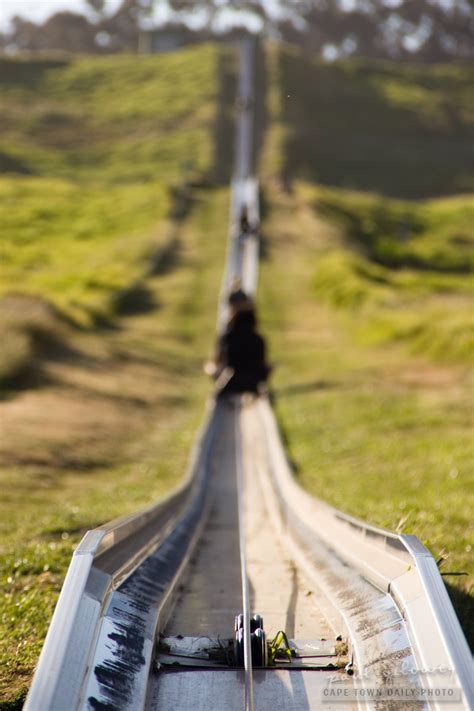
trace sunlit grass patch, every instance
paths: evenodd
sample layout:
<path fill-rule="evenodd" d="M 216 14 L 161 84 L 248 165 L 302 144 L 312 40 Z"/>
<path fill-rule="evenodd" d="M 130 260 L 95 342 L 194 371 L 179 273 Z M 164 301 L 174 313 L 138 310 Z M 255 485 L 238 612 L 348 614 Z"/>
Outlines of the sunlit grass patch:
<path fill-rule="evenodd" d="M 47 298 L 75 322 L 88 326 L 101 316 L 104 320 L 111 315 L 110 295 L 135 279 L 155 248 L 166 238 L 164 223 L 169 207 L 167 188 L 159 183 L 123 185 L 105 188 L 99 185 L 89 187 L 79 186 L 69 181 L 23 177 L 0 179 L 0 194 L 2 198 L 2 272 L 0 278 L 0 292 L 19 291 Z"/>
<path fill-rule="evenodd" d="M 315 260 L 314 291 L 317 297 L 340 309 L 350 312 L 350 328 L 360 343 L 372 345 L 390 342 L 406 345 L 412 351 L 440 361 L 469 363 L 472 358 L 474 343 L 474 329 L 472 304 L 473 284 L 470 272 L 474 256 L 474 201 L 469 195 L 416 203 L 406 203 L 384 199 L 374 195 L 324 189 L 314 189 L 316 211 L 339 227 L 340 242 L 331 246 Z"/>
<path fill-rule="evenodd" d="M 181 175 L 183 162 L 187 162 L 196 177 L 212 170 L 213 130 L 216 115 L 218 47 L 210 45 L 202 45 L 166 55 L 86 57 L 60 62 L 41 60 L 3 58 L 0 62 L 0 85 L 2 89 L 2 141 L 0 145 L 1 163 L 6 171 L 66 177 L 83 181 L 98 178 L 113 182 L 128 180 L 154 180 L 159 176 L 166 181 L 175 180 Z M 36 76 L 36 82 L 29 81 L 30 76 Z"/>
<path fill-rule="evenodd" d="M 474 325 L 472 314 L 471 302 L 464 299 L 453 303 L 448 311 L 445 305 L 426 308 L 420 312 L 416 309 L 408 310 L 398 310 L 395 315 L 388 313 L 374 314 L 367 318 L 361 317 L 356 332 L 356 337 L 359 343 L 369 345 L 378 345 L 389 343 L 405 345 L 413 353 L 423 355 L 439 362 L 470 363 L 474 352 Z"/>
<path fill-rule="evenodd" d="M 376 265 L 372 265 L 359 257 L 342 250 L 335 250 L 318 259 L 314 281 L 315 294 L 321 295 L 337 307 L 352 310 L 369 305 L 381 305 L 389 303 L 393 296 L 393 290 L 383 270 Z"/>
<path fill-rule="evenodd" d="M 317 208 L 325 215 L 338 221 L 353 246 L 362 250 L 368 258 L 380 264 L 394 269 L 407 268 L 444 273 L 468 273 L 474 266 L 474 197 L 467 195 L 415 203 L 391 200 L 372 194 L 320 189 L 316 201 Z"/>
<path fill-rule="evenodd" d="M 216 45 L 201 45 L 168 55 L 87 57 L 58 60 L 17 57 L 0 59 L 0 80 L 2 112 L 2 136 L 0 148 L 0 219 L 2 226 L 0 296 L 14 291 L 47 300 L 73 323 L 83 328 L 111 322 L 117 312 L 145 306 L 146 294 L 138 282 L 170 235 L 169 221 L 174 217 L 175 188 L 185 182 L 212 181 L 215 157 L 214 131 L 221 108 L 219 65 L 224 54 L 231 73 L 232 57 Z M 17 324 L 6 336 L 6 319 L 0 316 L 2 334 L 9 344 L 0 361 L 1 381 L 6 383 L 27 370 L 35 355 L 30 335 Z"/>

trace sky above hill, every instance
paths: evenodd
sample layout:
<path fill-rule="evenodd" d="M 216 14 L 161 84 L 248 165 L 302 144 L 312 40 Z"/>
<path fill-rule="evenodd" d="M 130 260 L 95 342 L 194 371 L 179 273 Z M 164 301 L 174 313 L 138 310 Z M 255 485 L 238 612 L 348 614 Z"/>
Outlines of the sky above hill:
<path fill-rule="evenodd" d="M 42 23 L 56 12 L 66 10 L 83 14 L 93 18 L 95 14 L 85 0 L 0 0 L 0 30 L 7 30 L 13 17 L 17 15 L 37 23 Z M 233 25 L 247 25 L 252 31 L 257 31 L 262 28 L 256 25 L 257 18 L 244 10 L 235 10 L 225 7 L 225 2 L 223 2 L 216 29 L 224 30 Z M 155 4 L 149 23 L 158 26 L 170 19 L 173 13 L 169 9 L 167 1 L 163 0 Z M 264 0 L 263 4 L 269 16 L 275 19 L 281 19 L 292 15 L 280 0 Z M 207 22 L 207 14 L 197 7 L 194 11 L 186 14 L 186 22 L 192 29 L 198 29 Z M 120 5 L 123 0 L 106 0 L 105 7 L 107 14 L 113 13 Z M 341 5 L 350 4 L 354 0 L 340 0 Z"/>
<path fill-rule="evenodd" d="M 0 0 L 0 31 L 5 31 L 9 29 L 12 18 L 17 15 L 37 23 L 42 23 L 56 12 L 66 10 L 83 14 L 93 19 L 95 14 L 85 0 Z M 259 18 L 245 10 L 236 10 L 226 6 L 225 0 L 221 0 L 219 17 L 214 20 L 213 29 L 219 31 L 224 31 L 233 26 L 244 25 L 254 32 L 258 32 L 261 28 Z M 297 28 L 302 29 L 304 22 L 296 8 L 290 9 L 292 5 L 278 0 L 263 0 L 262 3 L 269 17 L 275 20 L 290 19 Z M 143 26 L 158 26 L 171 19 L 173 15 L 168 6 L 168 0 L 161 0 L 155 3 L 152 13 L 148 20 Z M 197 3 L 194 11 L 181 17 L 191 29 L 200 29 L 209 22 L 207 14 Z M 468 7 L 470 0 L 431 0 L 433 5 L 438 5 L 447 12 L 456 6 Z M 108 15 L 115 12 L 123 0 L 105 0 L 105 10 Z M 339 6 L 343 9 L 350 12 L 356 8 L 359 0 L 338 0 Z M 403 4 L 404 0 L 378 0 L 384 5 L 394 9 Z"/>
<path fill-rule="evenodd" d="M 91 15 L 93 14 L 87 6 L 86 0 L 1 0 L 0 5 L 0 29 L 3 30 L 7 29 L 12 18 L 17 15 L 35 22 L 36 23 L 42 23 L 49 17 L 56 12 L 66 10 Z M 107 0 L 106 6 L 108 12 L 112 12 L 120 5 L 122 0 Z"/>

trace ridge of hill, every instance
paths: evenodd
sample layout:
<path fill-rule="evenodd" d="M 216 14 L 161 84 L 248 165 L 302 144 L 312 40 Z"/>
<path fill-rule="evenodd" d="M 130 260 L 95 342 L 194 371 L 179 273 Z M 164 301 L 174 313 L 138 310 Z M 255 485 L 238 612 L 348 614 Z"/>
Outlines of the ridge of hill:
<path fill-rule="evenodd" d="M 471 97 L 473 69 L 462 65 L 425 67 L 349 60 L 326 65 L 280 44 L 268 53 L 267 89 L 269 121 L 263 158 L 264 255 L 259 296 L 264 320 L 273 333 L 271 354 L 277 363 L 273 380 L 276 407 L 298 478 L 306 489 L 338 508 L 377 525 L 418 536 L 434 554 L 468 641 L 474 649 L 472 543 L 473 480 L 472 475 L 473 310 L 472 273 L 474 246 L 474 212 L 472 160 L 474 125 Z"/>

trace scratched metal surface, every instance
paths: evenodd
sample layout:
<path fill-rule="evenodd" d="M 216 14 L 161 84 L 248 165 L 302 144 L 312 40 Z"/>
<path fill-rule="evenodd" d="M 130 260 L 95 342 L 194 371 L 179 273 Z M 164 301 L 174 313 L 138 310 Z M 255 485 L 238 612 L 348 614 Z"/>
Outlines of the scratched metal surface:
<path fill-rule="evenodd" d="M 227 670 L 209 671 L 195 670 L 166 672 L 160 675 L 160 683 L 153 688 L 148 709 L 183 709 L 197 711 L 240 711 L 244 708 L 243 691 L 243 671 Z M 325 700 L 324 690 L 328 688 L 328 672 L 308 671 L 267 670 L 257 669 L 254 673 L 254 699 L 256 711 L 268 711 L 272 709 L 280 711 L 313 711 L 318 708 L 327 711 L 355 711 L 357 705 L 351 702 L 335 703 Z"/>
<path fill-rule="evenodd" d="M 197 464 L 196 481 L 196 496 L 192 506 L 188 508 L 171 533 L 125 582 L 113 592 L 101 622 L 87 680 L 84 687 L 81 708 L 90 710 L 103 709 L 110 711 L 134 711 L 142 707 L 146 696 L 148 675 L 152 657 L 159 611 L 164 611 L 167 599 L 180 578 L 180 572 L 186 565 L 191 547 L 199 535 L 204 512 L 209 506 L 207 482 L 212 478 L 212 468 L 209 463 L 214 439 L 219 437 L 220 417 L 220 407 L 218 407 L 210 425 L 213 430 L 206 434 L 207 445 Z"/>
<path fill-rule="evenodd" d="M 327 617 L 311 582 L 295 562 L 282 542 L 276 534 L 266 502 L 266 497 L 259 479 L 258 468 L 265 465 L 265 452 L 262 446 L 262 439 L 243 429 L 243 452 L 245 483 L 245 510 L 247 549 L 247 567 L 250 586 L 252 611 L 263 616 L 265 629 L 270 639 L 280 630 L 284 630 L 289 637 L 297 637 L 301 640 L 316 642 L 322 639 L 331 640 L 334 645 L 336 636 L 343 633 L 343 629 L 334 629 Z"/>
<path fill-rule="evenodd" d="M 236 444 L 234 435 L 235 421 L 241 421 L 241 407 L 223 405 L 221 412 L 219 433 L 214 442 L 210 460 L 214 474 L 211 481 L 212 511 L 195 551 L 173 612 L 164 631 L 166 636 L 189 636 L 232 637 L 234 616 L 241 611 L 240 576 L 236 500 Z M 295 565 L 288 553 L 274 535 L 255 467 L 263 453 L 258 440 L 244 436 L 242 457 L 245 485 L 245 514 L 251 611 L 262 615 L 270 637 L 280 629 L 285 629 L 300 640 L 317 642 L 322 638 L 331 640 L 333 650 L 336 635 L 306 577 Z M 151 677 L 146 707 L 148 711 L 170 710 L 242 708 L 242 673 L 226 670 L 171 673 L 168 668 Z M 289 709 L 315 708 L 321 700 L 321 689 L 333 671 L 303 672 L 321 675 L 317 678 L 295 675 L 304 673 L 273 670 L 267 674 L 256 669 L 255 708 L 270 709 L 274 699 L 279 699 L 276 708 Z"/>
<path fill-rule="evenodd" d="M 266 502 L 272 514 L 271 518 L 284 541 L 288 551 L 307 574 L 316 592 L 339 612 L 355 656 L 355 666 L 360 685 L 369 684 L 379 687 L 384 686 L 386 679 L 404 665 L 417 668 L 406 624 L 393 599 L 387 594 L 365 579 L 361 573 L 348 565 L 339 555 L 317 535 L 318 521 L 305 521 L 301 511 L 296 511 L 285 501 L 284 523 L 282 527 L 282 492 L 277 493 L 272 486 L 272 467 L 289 466 L 284 457 L 279 461 L 274 456 L 277 449 L 282 447 L 275 430 L 269 427 L 268 419 L 261 417 L 263 411 L 270 411 L 260 402 L 243 410 L 243 425 L 248 437 L 259 443 L 267 441 L 267 457 L 263 458 L 259 474 Z M 405 687 L 417 690 L 421 685 L 420 674 L 415 674 L 402 680 Z M 407 701 L 403 703 L 405 709 L 417 709 L 426 708 L 426 704 Z M 383 701 L 381 708 L 389 708 Z"/>
<path fill-rule="evenodd" d="M 210 460 L 214 474 L 211 484 L 211 506 L 210 515 L 189 565 L 187 574 L 183 581 L 174 610 L 164 631 L 167 636 L 183 635 L 219 637 L 233 637 L 234 615 L 241 613 L 241 582 L 238 533 L 234 429 L 236 412 L 234 407 L 223 405 L 219 433 L 216 438 Z"/>

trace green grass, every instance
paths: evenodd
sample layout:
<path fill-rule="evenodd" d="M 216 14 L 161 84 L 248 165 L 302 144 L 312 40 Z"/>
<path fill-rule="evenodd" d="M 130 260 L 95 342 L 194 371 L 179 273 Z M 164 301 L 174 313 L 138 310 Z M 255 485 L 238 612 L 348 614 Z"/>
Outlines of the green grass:
<path fill-rule="evenodd" d="M 19 293 L 46 300 L 72 323 L 84 327 L 113 321 L 119 302 L 116 297 L 137 282 L 154 254 L 163 247 L 170 234 L 169 218 L 174 216 L 176 187 L 183 183 L 209 183 L 218 172 L 221 180 L 227 169 L 222 144 L 228 141 L 230 97 L 223 92 L 223 84 L 232 85 L 233 59 L 229 52 L 211 45 L 202 45 L 178 53 L 148 57 L 117 56 L 57 60 L 0 58 L 1 118 L 0 165 L 0 222 L 2 229 L 0 288 L 0 325 L 2 339 L 9 342 L 8 352 L 0 359 L 0 382 L 8 384 L 28 368 L 35 351 L 29 333 L 20 328 L 22 320 L 13 328 L 9 305 L 1 301 L 3 294 Z M 219 137 L 213 135 L 218 125 Z"/>
<path fill-rule="evenodd" d="M 462 65 L 427 67 L 353 60 L 327 64 L 312 60 L 295 49 L 279 46 L 268 53 L 268 90 L 269 123 L 261 169 L 265 179 L 263 231 L 266 237 L 260 289 L 263 323 L 271 337 L 271 351 L 276 364 L 274 384 L 277 411 L 301 485 L 327 502 L 373 524 L 419 536 L 440 562 L 442 573 L 469 573 L 444 577 L 467 638 L 474 649 L 472 544 L 473 474 L 474 447 L 472 440 L 473 346 L 472 270 L 474 253 L 472 147 L 474 120 L 470 98 L 472 68 Z"/>
<path fill-rule="evenodd" d="M 315 202 L 317 209 L 325 215 L 338 221 L 345 231 L 352 246 L 360 249 L 372 261 L 393 269 L 409 268 L 444 273 L 470 273 L 474 265 L 474 198 L 467 195 L 419 202 L 397 201 L 366 193 L 358 193 L 342 190 L 320 190 Z"/>
<path fill-rule="evenodd" d="M 167 56 L 86 58 L 60 62 L 0 59 L 0 83 L 2 91 L 3 178 L 0 183 L 3 270 L 0 285 L 0 293 L 21 285 L 21 290 L 47 297 L 72 316 L 99 308 L 104 296 L 133 280 L 155 242 L 170 208 L 170 188 L 182 180 L 201 180 L 212 172 L 214 156 L 213 131 L 218 111 L 218 50 L 212 46 L 203 46 Z"/>
<path fill-rule="evenodd" d="M 183 474 L 209 386 L 201 367 L 211 349 L 227 227 L 228 192 L 206 186 L 228 178 L 229 130 L 232 117 L 234 53 L 208 44 L 169 55 L 62 59 L 0 58 L 1 117 L 0 166 L 1 225 L 0 334 L 6 345 L 0 358 L 0 380 L 10 388 L 1 404 L 8 436 L 2 441 L 0 479 L 4 494 L 0 515 L 0 708 L 21 707 L 72 552 L 85 530 L 149 503 L 173 487 Z M 177 189 L 185 182 L 190 188 L 190 200 L 181 201 Z"/>
<path fill-rule="evenodd" d="M 166 186 L 156 182 L 143 185 L 137 183 L 91 188 L 60 179 L 23 177 L 15 179 L 7 178 L 0 179 L 0 198 L 5 212 L 2 216 L 3 236 L 1 251 L 2 270 L 0 288 L 3 293 L 21 290 L 22 293 L 37 294 L 47 298 L 66 315 L 78 323 L 88 326 L 111 315 L 111 295 L 138 277 L 151 253 L 165 238 L 165 224 L 169 203 Z"/>
<path fill-rule="evenodd" d="M 166 236 L 165 225 L 169 204 L 166 185 L 157 183 L 99 186 L 81 186 L 72 182 L 49 178 L 26 177 L 16 179 L 0 178 L 0 192 L 1 200 L 0 217 L 4 230 L 1 250 L 2 268 L 0 288 L 3 293 L 15 291 L 45 297 L 73 321 L 85 325 L 90 325 L 100 318 L 104 320 L 111 315 L 111 295 L 137 278 L 150 254 Z"/>
<path fill-rule="evenodd" d="M 471 170 L 474 121 L 470 91 L 473 79 L 473 68 L 460 63 L 441 66 L 403 65 L 352 59 L 331 64 L 309 58 L 294 48 L 279 46 L 269 56 L 270 90 L 273 118 L 282 150 L 272 152 L 273 172 L 278 171 L 287 179 L 305 179 L 325 185 L 375 192 L 395 197 L 417 198 L 472 191 L 474 183 Z"/>
<path fill-rule="evenodd" d="M 144 56 L 115 56 L 74 59 L 57 62 L 22 59 L 1 59 L 0 64 L 0 83 L 2 87 L 2 142 L 0 146 L 4 169 L 14 172 L 92 182 L 100 179 L 114 183 L 153 180 L 159 177 L 170 183 L 180 177 L 183 163 L 187 161 L 195 175 L 211 172 L 213 143 L 212 130 L 216 114 L 219 51 L 215 46 L 207 45 L 166 55 Z"/>
<path fill-rule="evenodd" d="M 474 201 L 469 195 L 412 203 L 388 200 L 379 196 L 336 190 L 314 190 L 314 205 L 320 214 L 333 221 L 340 231 L 340 244 L 331 246 L 315 265 L 314 289 L 317 297 L 350 314 L 353 331 L 360 344 L 403 343 L 412 351 L 437 361 L 471 363 L 474 345 L 472 302 L 472 270 L 474 255 Z"/>
<path fill-rule="evenodd" d="M 81 333 L 71 343 L 79 353 L 79 359 L 69 358 L 59 371 L 53 362 L 48 372 L 54 383 L 52 389 L 30 393 L 30 401 L 43 412 L 36 434 L 28 423 L 21 437 L 22 447 L 3 457 L 0 481 L 4 494 L 0 514 L 0 605 L 0 709 L 24 698 L 72 552 L 85 530 L 158 499 L 182 478 L 210 384 L 202 373 L 202 365 L 212 347 L 217 300 L 224 257 L 228 194 L 227 190 L 194 190 L 194 208 L 178 229 L 175 263 L 165 272 L 147 278 L 144 282 L 158 308 L 122 320 L 121 328 L 96 334 Z M 63 434 L 57 431 L 55 408 L 65 410 L 64 419 L 68 423 L 68 401 L 73 409 L 83 402 L 90 416 L 105 406 L 102 430 L 80 433 L 71 420 Z M 24 402 L 26 423 L 36 421 L 28 401 Z M 55 397 L 55 407 L 41 408 L 42 397 Z"/>
<path fill-rule="evenodd" d="M 464 329 L 467 314 L 462 285 L 457 305 L 439 301 L 440 317 L 429 325 L 433 286 L 423 287 L 424 298 L 398 283 L 406 277 L 347 250 L 346 235 L 339 225 L 314 209 L 316 188 L 300 184 L 290 197 L 268 187 L 266 194 L 267 217 L 264 226 L 267 256 L 262 268 L 260 295 L 263 325 L 270 337 L 271 355 L 276 364 L 274 385 L 277 412 L 302 486 L 339 509 L 380 526 L 417 535 L 437 557 L 445 558 L 441 572 L 469 572 L 469 576 L 446 576 L 456 607 L 469 642 L 474 643 L 472 620 L 472 512 L 473 500 L 472 379 L 464 343 L 458 354 L 447 334 L 452 338 L 455 320 L 458 316 Z M 431 328 L 430 334 L 406 334 L 407 343 L 394 333 L 395 326 L 401 330 L 408 315 Z M 391 337 L 372 338 L 377 318 L 389 319 Z M 425 272 L 410 275 L 422 288 Z M 446 353 L 434 353 L 444 336 Z M 438 364 L 438 357 L 450 364 Z"/>

